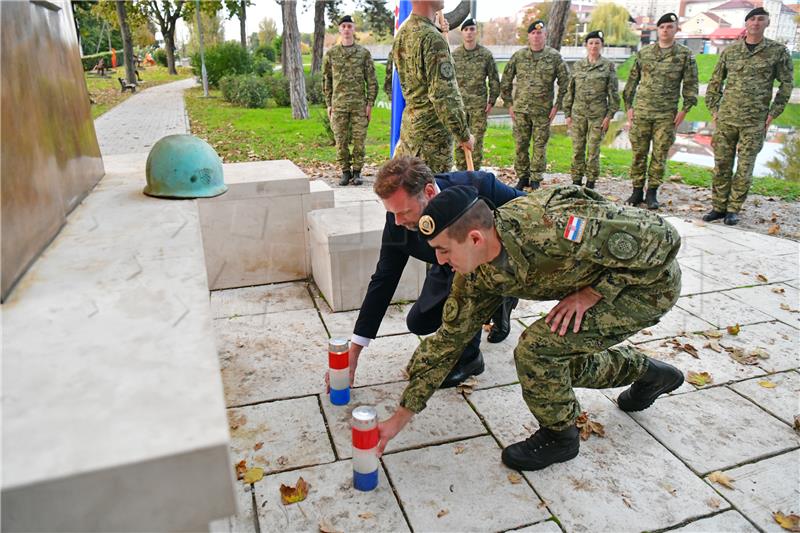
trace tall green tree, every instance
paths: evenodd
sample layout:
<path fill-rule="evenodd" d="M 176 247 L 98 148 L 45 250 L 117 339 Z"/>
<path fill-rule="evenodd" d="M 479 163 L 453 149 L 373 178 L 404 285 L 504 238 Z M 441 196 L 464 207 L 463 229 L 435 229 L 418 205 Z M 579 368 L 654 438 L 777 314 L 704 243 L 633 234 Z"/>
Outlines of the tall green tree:
<path fill-rule="evenodd" d="M 131 31 L 128 23 L 126 7 L 126 2 L 122 1 L 116 1 L 115 5 L 118 19 L 118 23 L 122 33 L 124 53 L 124 61 L 126 73 L 126 80 L 128 84 L 136 84 L 136 75 L 133 58 L 133 45 Z"/>
<path fill-rule="evenodd" d="M 283 27 L 282 42 L 283 49 L 282 58 L 284 66 L 283 73 L 289 80 L 292 115 L 294 119 L 305 119 L 309 117 L 304 76 L 300 46 L 300 35 L 297 21 L 296 0 L 274 0 L 281 6 Z"/>
<path fill-rule="evenodd" d="M 264 18 L 259 23 L 258 36 L 259 44 L 268 44 L 272 43 L 278 34 L 276 22 L 270 18 Z"/>
<path fill-rule="evenodd" d="M 372 32 L 378 38 L 387 36 L 392 34 L 394 26 L 394 16 L 392 12 L 387 9 L 385 0 L 359 0 L 359 5 L 364 14 L 365 30 Z"/>
<path fill-rule="evenodd" d="M 547 44 L 551 47 L 551 39 L 556 37 L 551 35 L 549 26 L 549 22 L 553 8 L 553 2 L 542 2 L 527 10 L 521 25 L 517 30 L 517 39 L 519 43 L 527 44 L 527 29 L 531 22 L 538 20 L 543 20 L 548 27 L 548 35 Z M 577 23 L 577 14 L 573 11 L 568 9 L 569 13 L 566 17 L 566 24 L 563 31 L 562 43 L 568 45 L 575 45 L 575 34 Z M 563 14 L 559 14 L 560 21 Z"/>
<path fill-rule="evenodd" d="M 630 15 L 624 7 L 613 3 L 604 3 L 597 6 L 592 12 L 589 24 L 589 31 L 602 30 L 605 36 L 604 40 L 606 45 L 616 45 L 620 46 L 629 45 L 636 45 L 639 40 L 637 36 L 630 28 L 629 21 Z"/>
<path fill-rule="evenodd" d="M 168 72 L 173 75 L 177 75 L 177 71 L 175 67 L 175 32 L 178 19 L 184 16 L 186 4 L 183 0 L 143 0 L 138 3 L 141 10 L 160 30 L 164 39 L 167 62 Z"/>
<path fill-rule="evenodd" d="M 208 47 L 225 42 L 224 23 L 222 16 L 219 13 L 211 14 L 201 10 L 200 16 L 203 34 L 204 46 Z M 199 51 L 199 40 L 196 16 L 194 16 L 191 25 L 187 19 L 187 27 L 189 35 L 186 45 L 187 54 L 191 55 Z"/>
<path fill-rule="evenodd" d="M 800 183 L 800 133 L 795 133 L 785 141 L 780 151 L 780 156 L 769 161 L 767 165 L 776 177 L 795 183 Z"/>

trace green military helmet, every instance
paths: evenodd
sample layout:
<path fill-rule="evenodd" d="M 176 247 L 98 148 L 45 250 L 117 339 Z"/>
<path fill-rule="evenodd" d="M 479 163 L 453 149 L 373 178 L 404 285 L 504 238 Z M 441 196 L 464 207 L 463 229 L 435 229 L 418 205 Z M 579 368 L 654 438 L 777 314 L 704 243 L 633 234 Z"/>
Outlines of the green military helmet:
<path fill-rule="evenodd" d="M 228 190 L 224 183 L 222 161 L 214 149 L 202 139 L 189 134 L 177 134 L 163 137 L 153 146 L 148 156 L 146 167 L 147 184 L 143 192 L 149 196 L 171 198 L 191 198 L 219 196 Z"/>

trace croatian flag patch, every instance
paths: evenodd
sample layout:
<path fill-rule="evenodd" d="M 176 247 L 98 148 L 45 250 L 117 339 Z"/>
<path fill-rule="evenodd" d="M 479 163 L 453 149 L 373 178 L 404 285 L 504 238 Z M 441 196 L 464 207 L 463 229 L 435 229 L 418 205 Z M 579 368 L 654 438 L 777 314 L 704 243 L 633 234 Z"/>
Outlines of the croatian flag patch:
<path fill-rule="evenodd" d="M 586 224 L 584 219 L 574 216 L 570 216 L 564 232 L 564 238 L 577 243 L 581 242 Z"/>

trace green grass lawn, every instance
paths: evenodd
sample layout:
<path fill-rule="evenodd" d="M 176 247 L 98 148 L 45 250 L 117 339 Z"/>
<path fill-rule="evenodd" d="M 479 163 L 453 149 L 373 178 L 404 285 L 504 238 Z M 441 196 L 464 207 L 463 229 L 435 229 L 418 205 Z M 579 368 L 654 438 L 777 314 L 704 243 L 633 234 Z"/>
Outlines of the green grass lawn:
<path fill-rule="evenodd" d="M 85 72 L 84 76 L 90 96 L 94 102 L 91 106 L 91 112 L 93 120 L 131 95 L 129 91 L 122 93 L 117 78 L 125 78 L 125 67 L 117 67 L 116 72 L 109 73 L 108 77 L 99 77 Z M 192 76 L 190 67 L 177 67 L 178 75 L 174 76 L 169 74 L 166 67 L 158 66 L 152 66 L 139 69 L 142 80 L 137 90 L 142 90 L 146 88 L 187 78 Z"/>
<path fill-rule="evenodd" d="M 207 140 L 227 162 L 267 159 L 290 159 L 299 164 L 335 163 L 335 147 L 325 133 L 322 117 L 325 112 L 323 106 L 311 106 L 309 120 L 292 120 L 290 108 L 269 107 L 264 109 L 248 109 L 235 107 L 221 99 L 219 91 L 212 91 L 210 99 L 203 99 L 201 88 L 193 88 L 185 93 L 192 132 Z M 366 147 L 366 161 L 379 166 L 389 158 L 390 113 L 388 109 L 375 108 L 368 132 Z M 514 152 L 514 141 L 509 128 L 489 127 L 484 142 L 484 161 L 487 166 L 508 167 L 513 166 Z M 561 128 L 554 128 L 548 148 L 548 167 L 551 172 L 568 172 L 572 155 L 571 141 Z M 628 179 L 631 159 L 631 151 L 604 147 L 601 151 L 601 167 L 604 175 Z M 789 200 L 800 198 L 800 185 L 773 178 L 755 178 L 752 189 L 753 193 L 776 196 Z M 710 187 L 712 173 L 711 169 L 683 163 L 668 162 L 668 175 L 679 175 L 683 182 L 692 185 Z"/>
<path fill-rule="evenodd" d="M 695 56 L 698 68 L 698 76 L 700 84 L 707 84 L 710 80 L 719 57 L 717 54 L 700 54 Z M 632 56 L 622 64 L 617 67 L 617 75 L 620 80 L 627 80 L 635 58 Z M 800 59 L 793 59 L 794 73 L 794 87 L 800 86 Z"/>
<path fill-rule="evenodd" d="M 791 104 L 787 104 L 783 112 L 774 122 L 775 125 L 800 128 L 800 104 Z M 711 115 L 706 106 L 704 97 L 698 97 L 698 105 L 692 108 L 687 115 L 686 120 L 691 121 L 703 121 L 708 122 L 712 120 Z"/>

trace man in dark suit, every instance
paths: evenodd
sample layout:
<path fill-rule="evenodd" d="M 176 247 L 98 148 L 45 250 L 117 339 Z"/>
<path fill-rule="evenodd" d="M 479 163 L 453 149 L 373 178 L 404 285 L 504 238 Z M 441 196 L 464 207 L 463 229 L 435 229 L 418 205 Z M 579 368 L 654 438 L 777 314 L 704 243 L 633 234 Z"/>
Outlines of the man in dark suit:
<path fill-rule="evenodd" d="M 401 156 L 387 162 L 379 171 L 374 188 L 387 210 L 387 216 L 378 263 L 369 285 L 354 328 L 349 356 L 351 385 L 353 381 L 360 353 L 376 335 L 409 258 L 413 257 L 431 264 L 420 295 L 410 311 L 406 321 L 410 332 L 420 335 L 427 335 L 437 330 L 442 322 L 442 308 L 449 293 L 454 274 L 449 265 L 438 265 L 434 251 L 418 233 L 417 223 L 422 212 L 432 198 L 442 190 L 454 185 L 470 185 L 478 190 L 478 194 L 498 206 L 525 194 L 504 184 L 487 172 L 458 172 L 434 175 L 421 159 L 409 156 Z M 482 373 L 485 365 L 479 349 L 480 337 L 479 331 L 463 352 L 457 364 L 443 382 L 442 388 L 456 386 L 470 376 Z M 510 329 L 510 313 L 516 303 L 515 299 L 509 299 L 500 306 L 493 319 L 494 325 L 487 340 L 499 343 L 508 336 Z"/>

